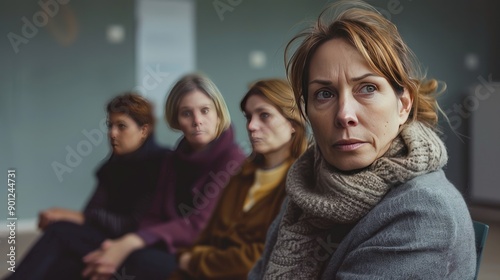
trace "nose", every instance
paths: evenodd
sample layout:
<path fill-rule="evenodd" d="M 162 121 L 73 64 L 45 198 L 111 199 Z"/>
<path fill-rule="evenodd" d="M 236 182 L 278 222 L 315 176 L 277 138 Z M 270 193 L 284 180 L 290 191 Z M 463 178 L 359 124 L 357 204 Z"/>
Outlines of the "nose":
<path fill-rule="evenodd" d="M 111 126 L 108 130 L 108 135 L 110 139 L 116 139 L 118 132 L 118 128 L 117 130 L 116 126 Z"/>
<path fill-rule="evenodd" d="M 353 98 L 345 97 L 341 97 L 338 102 L 337 111 L 335 118 L 335 125 L 340 128 L 344 128 L 356 126 L 358 125 L 358 121 L 356 111 L 356 102 Z"/>
<path fill-rule="evenodd" d="M 258 127 L 258 123 L 252 116 L 247 122 L 247 130 L 250 132 L 256 131 Z"/>
<path fill-rule="evenodd" d="M 202 124 L 202 118 L 200 114 L 198 113 L 194 113 L 193 116 L 193 127 L 196 127 Z"/>

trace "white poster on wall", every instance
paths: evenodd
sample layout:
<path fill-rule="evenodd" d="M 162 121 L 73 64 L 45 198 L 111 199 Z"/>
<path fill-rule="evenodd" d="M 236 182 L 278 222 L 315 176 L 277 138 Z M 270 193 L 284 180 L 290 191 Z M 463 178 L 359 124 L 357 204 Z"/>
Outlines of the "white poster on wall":
<path fill-rule="evenodd" d="M 193 1 L 185 0 L 137 0 L 136 7 L 137 30 L 136 35 L 136 90 L 155 104 L 155 114 L 159 119 L 163 119 L 166 96 L 169 89 L 182 75 L 195 70 L 195 7 Z"/>

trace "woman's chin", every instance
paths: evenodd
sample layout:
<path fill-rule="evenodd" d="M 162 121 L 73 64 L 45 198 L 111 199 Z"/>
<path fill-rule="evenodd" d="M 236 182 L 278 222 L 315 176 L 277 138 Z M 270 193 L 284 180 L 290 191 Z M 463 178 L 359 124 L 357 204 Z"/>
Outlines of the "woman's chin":
<path fill-rule="evenodd" d="M 358 170 L 363 169 L 369 166 L 373 163 L 373 161 L 353 156 L 351 157 L 337 157 L 333 160 L 327 160 L 328 163 L 337 169 L 344 172 L 352 172 Z"/>

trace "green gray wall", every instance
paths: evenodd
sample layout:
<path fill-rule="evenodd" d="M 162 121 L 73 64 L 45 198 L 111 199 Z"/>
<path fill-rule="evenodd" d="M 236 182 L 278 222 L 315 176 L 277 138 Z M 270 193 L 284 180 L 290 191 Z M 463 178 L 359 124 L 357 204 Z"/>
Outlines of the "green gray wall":
<path fill-rule="evenodd" d="M 41 26 L 26 44 L 19 45 L 17 54 L 6 35 L 13 33 L 23 37 L 23 16 L 33 23 L 33 16 L 43 10 L 37 1 L 19 0 L 9 0 L 0 2 L 0 132 L 0 195 L 2 199 L 0 213 L 2 220 L 6 213 L 6 180 L 7 169 L 13 167 L 17 169 L 17 183 L 16 212 L 21 227 L 24 219 L 35 218 L 39 210 L 54 206 L 81 209 L 95 186 L 94 171 L 108 153 L 108 147 L 104 132 L 101 141 L 96 133 L 92 142 L 85 136 L 84 131 L 91 133 L 100 130 L 99 124 L 105 117 L 104 105 L 113 96 L 134 86 L 135 76 L 134 0 L 72 1 L 65 5 L 59 4 L 59 9 L 53 18 L 54 30 L 70 40 L 59 42 L 43 21 L 43 17 L 36 19 Z M 106 40 L 105 31 L 109 24 L 122 24 L 127 32 L 123 44 L 109 44 Z M 52 166 L 55 161 L 66 167 L 68 172 L 62 174 L 60 181 Z M 83 152 L 83 156 L 70 154 Z"/>

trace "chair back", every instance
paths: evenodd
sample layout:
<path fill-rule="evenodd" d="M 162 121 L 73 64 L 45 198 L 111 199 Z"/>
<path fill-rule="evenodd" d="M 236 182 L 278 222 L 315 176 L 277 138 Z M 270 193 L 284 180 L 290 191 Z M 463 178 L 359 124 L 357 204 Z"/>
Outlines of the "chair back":
<path fill-rule="evenodd" d="M 488 225 L 477 221 L 473 221 L 474 230 L 475 232 L 476 254 L 477 258 L 476 269 L 476 274 L 474 279 L 477 279 L 479 271 L 483 251 L 487 237 L 489 229 Z"/>

